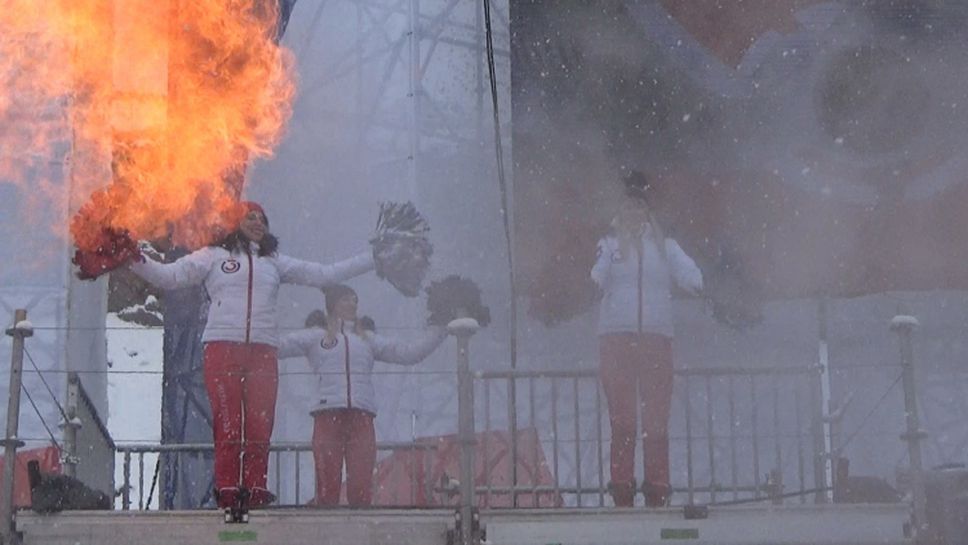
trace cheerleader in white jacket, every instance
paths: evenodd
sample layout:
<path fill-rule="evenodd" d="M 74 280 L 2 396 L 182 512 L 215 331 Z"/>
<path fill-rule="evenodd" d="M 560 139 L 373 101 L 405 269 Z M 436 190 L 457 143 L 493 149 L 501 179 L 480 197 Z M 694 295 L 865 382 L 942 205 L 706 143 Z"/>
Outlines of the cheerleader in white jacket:
<path fill-rule="evenodd" d="M 638 395 L 642 398 L 638 409 L 642 412 L 645 473 L 644 489 L 646 506 L 662 506 L 670 496 L 668 424 L 673 384 L 672 336 L 673 332 L 671 289 L 673 280 L 686 291 L 697 293 L 702 290 L 702 277 L 699 269 L 674 240 L 665 237 L 649 210 L 647 203 L 648 182 L 642 174 L 634 173 L 625 179 L 625 199 L 619 214 L 613 222 L 611 233 L 599 241 L 597 261 L 590 274 L 602 291 L 598 331 L 600 343 L 601 379 L 608 403 L 611 431 L 611 492 L 616 506 L 633 506 L 636 488 L 633 469 Z"/>
<path fill-rule="evenodd" d="M 289 283 L 321 287 L 334 284 L 374 269 L 373 256 L 367 253 L 330 265 L 302 261 L 277 253 L 277 239 L 268 231 L 268 221 L 261 206 L 253 202 L 242 202 L 238 228 L 221 241 L 167 264 L 145 259 L 128 265 L 131 270 L 149 282 L 165 290 L 203 284 L 210 300 L 203 338 L 204 349 L 203 362 L 205 382 L 212 410 L 217 502 L 220 507 L 232 507 L 242 488 L 248 490 L 250 507 L 258 507 L 274 500 L 266 487 L 269 444 L 273 427 L 278 382 L 277 365 L 277 297 L 280 284 Z"/>
<path fill-rule="evenodd" d="M 344 461 L 346 466 L 347 500 L 350 506 L 369 506 L 372 501 L 372 477 L 376 459 L 376 444 L 374 424 L 377 406 L 372 376 L 375 361 L 413 366 L 422 361 L 438 347 L 447 335 L 443 327 L 430 327 L 415 339 L 392 339 L 368 330 L 357 317 L 358 297 L 349 286 L 339 285 L 325 289 L 327 318 L 326 327 L 302 330 L 283 336 L 279 351 L 280 358 L 305 356 L 311 364 L 318 382 L 318 395 L 310 412 L 314 419 L 312 440 L 316 478 L 315 505 L 332 506 L 339 503 Z"/>

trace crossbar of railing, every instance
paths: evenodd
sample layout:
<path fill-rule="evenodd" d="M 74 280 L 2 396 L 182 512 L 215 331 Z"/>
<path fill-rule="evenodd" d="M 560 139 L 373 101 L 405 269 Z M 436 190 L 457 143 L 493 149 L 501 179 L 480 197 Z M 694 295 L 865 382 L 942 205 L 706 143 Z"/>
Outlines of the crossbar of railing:
<path fill-rule="evenodd" d="M 510 486 L 506 485 L 498 486 L 477 486 L 474 493 L 479 496 L 490 494 L 497 495 L 509 495 L 513 493 L 519 495 L 535 493 L 542 494 L 554 494 L 558 493 L 571 494 L 596 494 L 600 491 L 598 487 L 585 486 L 581 487 L 573 486 L 533 485 L 526 485 Z M 692 490 L 696 493 L 720 493 L 732 491 L 733 487 L 721 486 L 697 486 Z M 756 494 L 770 492 L 767 488 L 757 489 L 753 486 L 738 486 L 738 491 Z M 689 492 L 687 487 L 673 487 L 672 492 Z M 446 492 L 449 490 L 442 488 L 435 488 L 439 492 Z M 767 500 L 769 495 L 757 496 Z"/>
<path fill-rule="evenodd" d="M 674 376 L 724 376 L 795 375 L 805 375 L 818 373 L 820 369 L 818 365 L 802 365 L 800 366 L 767 366 L 745 367 L 734 366 L 720 367 L 690 368 L 674 369 Z M 482 380 L 544 378 L 596 378 L 600 375 L 598 368 L 579 368 L 567 370 L 497 370 L 474 372 L 474 378 Z"/>
<path fill-rule="evenodd" d="M 214 445 L 210 443 L 172 443 L 168 444 L 146 443 L 125 443 L 116 445 L 116 452 L 121 453 L 127 452 L 138 453 L 187 452 L 203 452 L 214 451 Z M 387 451 L 398 450 L 435 450 L 438 446 L 426 443 L 402 442 L 377 442 L 377 450 Z M 312 451 L 312 444 L 303 442 L 280 442 L 270 444 L 270 452 L 307 452 Z"/>
<path fill-rule="evenodd" d="M 145 479 L 145 455 L 195 454 L 213 452 L 215 446 L 211 443 L 172 443 L 168 444 L 146 443 L 128 443 L 116 445 L 116 454 L 121 455 L 123 460 L 122 505 L 122 510 L 130 510 L 132 503 L 131 492 L 132 488 L 132 468 L 133 458 L 137 458 L 138 486 L 137 506 L 140 511 L 149 507 L 145 497 L 144 483 Z M 277 442 L 270 445 L 270 453 L 276 455 L 276 482 L 278 487 L 282 477 L 279 461 L 279 453 L 298 453 L 312 452 L 312 444 L 305 442 Z M 399 451 L 424 452 L 433 451 L 439 448 L 435 444 L 416 442 L 377 442 L 377 451 Z M 300 475 L 298 458 L 293 468 L 296 502 L 299 502 Z M 414 483 L 426 490 L 431 490 L 431 483 Z"/>

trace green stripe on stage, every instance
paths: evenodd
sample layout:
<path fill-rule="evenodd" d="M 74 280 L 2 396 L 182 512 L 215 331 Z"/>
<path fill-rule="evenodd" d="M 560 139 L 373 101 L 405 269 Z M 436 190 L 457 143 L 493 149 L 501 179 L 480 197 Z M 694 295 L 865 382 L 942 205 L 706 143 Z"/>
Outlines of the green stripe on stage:
<path fill-rule="evenodd" d="M 699 528 L 662 528 L 660 532 L 660 538 L 664 540 L 668 539 L 671 540 L 682 540 L 699 539 Z"/>
<path fill-rule="evenodd" d="M 242 531 L 220 531 L 218 535 L 219 542 L 258 542 L 257 533 L 254 531 L 244 530 Z"/>

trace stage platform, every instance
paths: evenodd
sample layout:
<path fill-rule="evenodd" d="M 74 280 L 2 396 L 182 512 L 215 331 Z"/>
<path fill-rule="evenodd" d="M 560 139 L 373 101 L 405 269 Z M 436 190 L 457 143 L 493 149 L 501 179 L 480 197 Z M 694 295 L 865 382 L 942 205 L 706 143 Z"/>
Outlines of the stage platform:
<path fill-rule="evenodd" d="M 904 535 L 911 508 L 904 504 L 874 505 L 839 505 L 740 506 L 709 508 L 708 518 L 687 520 L 681 507 L 658 510 L 628 509 L 591 509 L 493 510 L 480 513 L 487 544 L 520 545 L 644 545 L 677 543 L 695 545 L 896 545 L 914 543 Z M 316 510 L 304 508 L 279 508 L 253 512 L 247 524 L 226 524 L 220 511 L 125 512 L 72 512 L 43 516 L 27 511 L 18 512 L 16 524 L 25 545 L 208 545 L 232 543 L 255 543 L 281 545 L 441 545 L 454 544 L 455 512 L 448 510 Z"/>

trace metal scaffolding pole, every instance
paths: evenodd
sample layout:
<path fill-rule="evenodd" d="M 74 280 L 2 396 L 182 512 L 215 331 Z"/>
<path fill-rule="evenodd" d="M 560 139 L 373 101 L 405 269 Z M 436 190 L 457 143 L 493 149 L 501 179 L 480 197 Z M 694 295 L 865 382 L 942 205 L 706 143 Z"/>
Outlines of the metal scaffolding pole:
<path fill-rule="evenodd" d="M 815 503 L 828 503 L 832 501 L 832 492 L 829 485 L 833 482 L 832 438 L 831 403 L 831 375 L 829 361 L 828 328 L 828 300 L 822 296 L 818 301 L 818 355 L 819 381 L 817 415 L 819 419 L 815 423 L 815 441 L 814 450 L 817 457 L 815 461 L 815 486 L 818 491 L 815 497 Z"/>
<path fill-rule="evenodd" d="M 470 371 L 469 354 L 469 341 L 480 326 L 475 320 L 468 318 L 460 318 L 448 324 L 448 331 L 457 337 L 458 349 L 457 355 L 458 373 L 458 404 L 460 459 L 460 499 L 459 514 L 460 544 L 465 545 L 472 545 L 476 543 L 474 506 L 476 505 L 474 466 L 474 454 L 476 449 L 474 407 L 474 378 Z"/>
<path fill-rule="evenodd" d="M 891 320 L 891 328 L 898 336 L 899 340 L 902 374 L 902 384 L 904 395 L 906 429 L 900 438 L 907 443 L 910 466 L 910 480 L 913 499 L 913 519 L 917 543 L 923 543 L 927 534 L 927 520 L 926 497 L 921 447 L 921 441 L 928 435 L 920 427 L 913 359 L 913 331 L 920 325 L 916 317 L 907 315 L 898 315 Z"/>
<path fill-rule="evenodd" d="M 17 541 L 13 517 L 14 476 L 16 465 L 16 450 L 25 444 L 18 437 L 24 349 L 24 339 L 33 335 L 32 325 L 27 321 L 26 309 L 17 309 L 14 314 L 14 326 L 6 330 L 6 334 L 13 339 L 12 345 L 9 390 L 5 437 L 2 442 L 4 449 L 4 464 L 2 478 L 3 487 L 0 493 L 0 515 L 3 519 L 0 529 L 0 535 L 3 545 L 11 545 Z"/>

